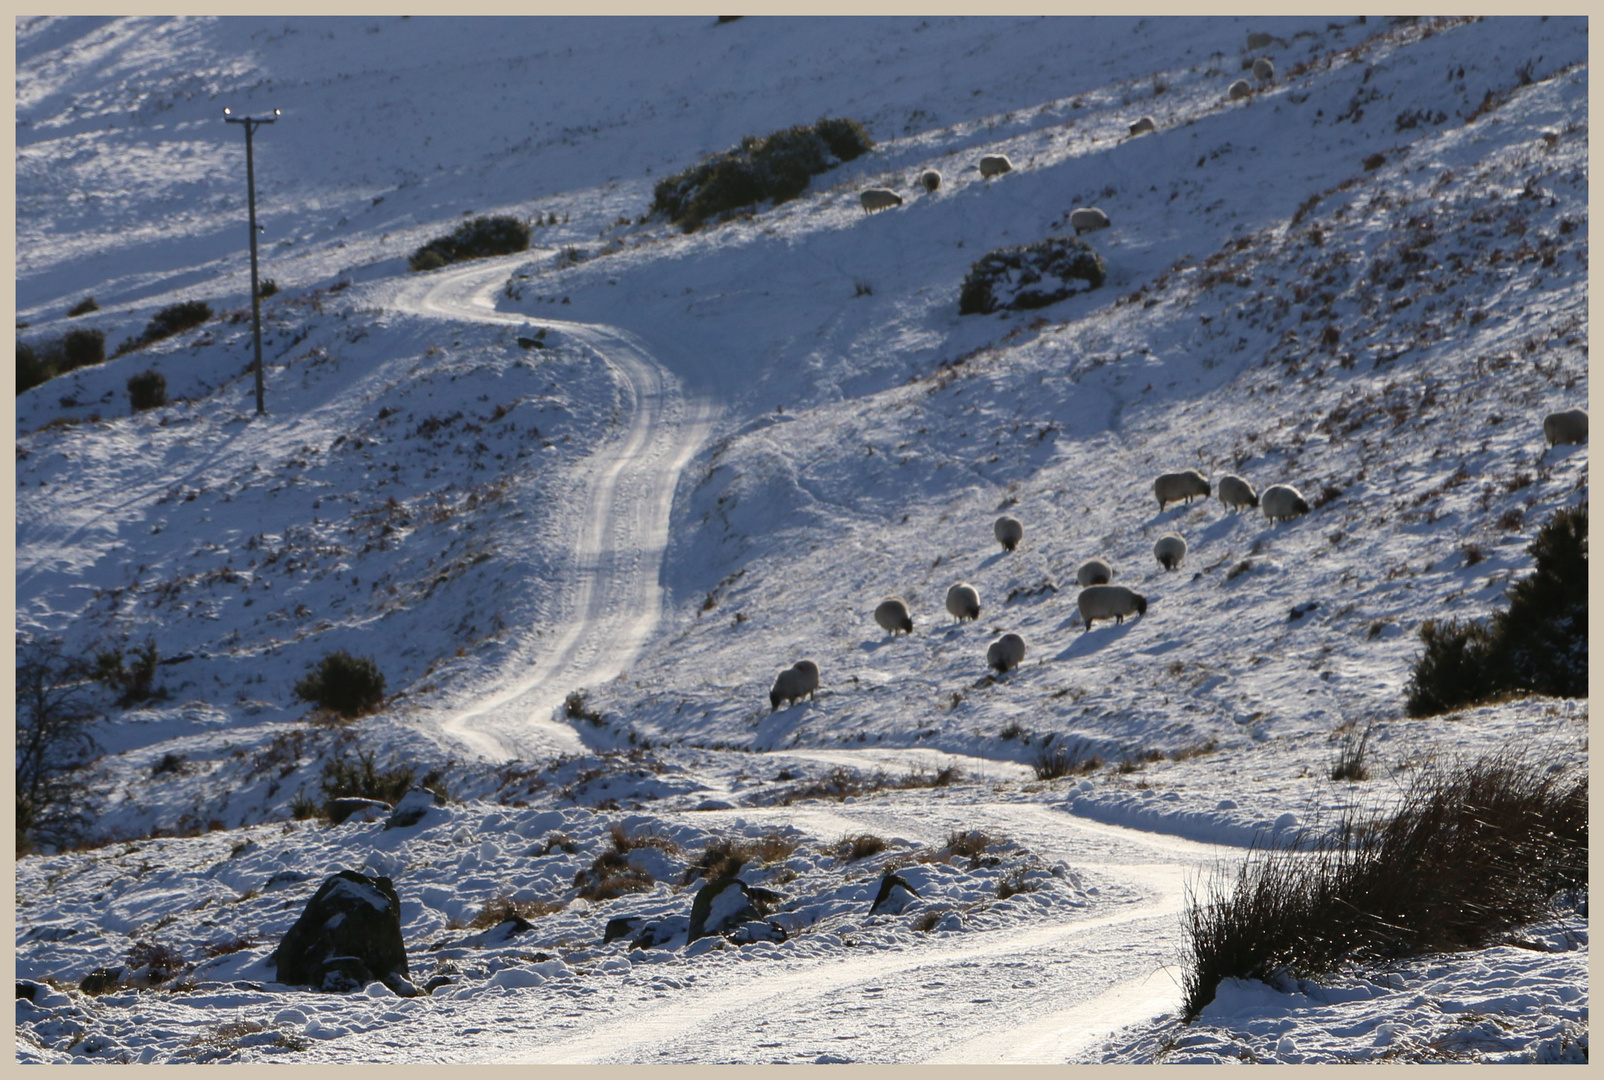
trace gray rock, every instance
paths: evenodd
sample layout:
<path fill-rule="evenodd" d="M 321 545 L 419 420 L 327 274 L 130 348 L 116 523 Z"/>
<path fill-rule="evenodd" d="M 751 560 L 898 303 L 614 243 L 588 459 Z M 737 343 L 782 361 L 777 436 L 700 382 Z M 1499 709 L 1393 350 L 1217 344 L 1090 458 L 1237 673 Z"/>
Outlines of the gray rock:
<path fill-rule="evenodd" d="M 736 878 L 725 878 L 705 884 L 698 892 L 693 902 L 689 926 L 688 939 L 693 941 L 705 936 L 720 934 L 741 923 L 762 918 L 762 913 L 753 906 L 745 883 Z"/>
<path fill-rule="evenodd" d="M 445 802 L 436 793 L 421 787 L 415 787 L 410 790 L 397 802 L 386 823 L 386 829 L 403 828 L 414 826 L 423 820 L 430 810 Z"/>
<path fill-rule="evenodd" d="M 878 914 L 882 913 L 895 914 L 903 910 L 912 900 L 921 894 L 902 876 L 893 872 L 889 872 L 883 876 L 874 902 L 871 908 L 870 914 Z"/>

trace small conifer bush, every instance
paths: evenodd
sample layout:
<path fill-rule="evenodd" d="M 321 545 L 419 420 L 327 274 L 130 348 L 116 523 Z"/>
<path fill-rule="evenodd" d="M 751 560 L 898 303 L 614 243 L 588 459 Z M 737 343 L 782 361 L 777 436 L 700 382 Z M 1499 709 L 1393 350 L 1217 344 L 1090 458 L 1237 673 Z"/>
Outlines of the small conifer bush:
<path fill-rule="evenodd" d="M 127 389 L 133 411 L 138 412 L 162 406 L 167 403 L 166 385 L 164 375 L 154 370 L 146 370 L 130 377 L 127 381 Z"/>
<path fill-rule="evenodd" d="M 294 692 L 298 698 L 329 710 L 346 719 L 352 719 L 375 711 L 382 705 L 386 681 L 371 658 L 357 658 L 343 649 L 323 655 L 314 671 L 295 683 Z"/>

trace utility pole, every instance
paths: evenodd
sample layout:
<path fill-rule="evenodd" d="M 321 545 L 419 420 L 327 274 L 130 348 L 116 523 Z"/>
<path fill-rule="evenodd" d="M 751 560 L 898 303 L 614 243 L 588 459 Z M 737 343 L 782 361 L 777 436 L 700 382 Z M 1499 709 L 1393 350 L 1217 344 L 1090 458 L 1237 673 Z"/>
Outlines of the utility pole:
<path fill-rule="evenodd" d="M 275 108 L 271 117 L 234 117 L 230 108 L 224 107 L 225 122 L 243 124 L 246 140 L 251 265 L 251 290 L 254 345 L 254 365 L 257 415 L 265 414 L 264 395 L 264 380 L 261 349 L 260 304 L 258 281 L 258 237 L 254 192 L 254 172 L 252 138 L 255 127 L 265 124 L 273 124 L 281 111 Z"/>

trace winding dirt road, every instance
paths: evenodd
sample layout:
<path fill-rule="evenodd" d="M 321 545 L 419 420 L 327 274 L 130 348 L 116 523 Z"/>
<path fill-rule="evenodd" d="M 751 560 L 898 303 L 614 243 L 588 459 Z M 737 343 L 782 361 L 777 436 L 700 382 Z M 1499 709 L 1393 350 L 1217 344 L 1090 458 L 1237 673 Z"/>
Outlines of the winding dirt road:
<path fill-rule="evenodd" d="M 578 733 L 559 717 L 568 692 L 611 679 L 628 667 L 658 624 L 663 604 L 659 580 L 675 486 L 682 469 L 706 439 L 714 413 L 710 402 L 687 398 L 679 382 L 632 333 L 602 325 L 529 318 L 496 310 L 493 295 L 505 282 L 510 264 L 505 260 L 487 260 L 406 280 L 384 302 L 391 307 L 426 317 L 554 330 L 594 351 L 610 368 L 621 390 L 624 405 L 616 431 L 584 461 L 583 495 L 571 506 L 577 575 L 562 599 L 557 634 L 523 646 L 515 660 L 518 674 L 493 696 L 470 704 L 445 718 L 439 733 L 477 755 L 492 760 L 532 759 L 585 750 Z"/>

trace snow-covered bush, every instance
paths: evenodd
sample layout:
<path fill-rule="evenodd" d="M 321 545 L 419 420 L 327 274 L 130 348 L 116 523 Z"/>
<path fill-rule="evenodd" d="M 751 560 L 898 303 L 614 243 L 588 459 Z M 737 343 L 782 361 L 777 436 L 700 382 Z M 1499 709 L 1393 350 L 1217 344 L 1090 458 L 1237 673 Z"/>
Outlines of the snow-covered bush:
<path fill-rule="evenodd" d="M 841 118 L 823 118 L 812 125 L 800 125 L 763 136 L 745 136 L 738 147 L 708 157 L 688 169 L 657 182 L 651 212 L 663 215 L 689 233 L 710 221 L 771 199 L 777 204 L 795 198 L 807 189 L 811 177 L 855 158 L 875 145 L 860 121 Z"/>
<path fill-rule="evenodd" d="M 961 287 L 959 301 L 960 314 L 987 314 L 1000 309 L 1024 310 L 1044 307 L 1075 294 L 1100 287 L 1105 279 L 1104 261 L 1086 242 L 1077 238 L 1053 236 L 1027 245 L 991 251 L 973 264 Z"/>

